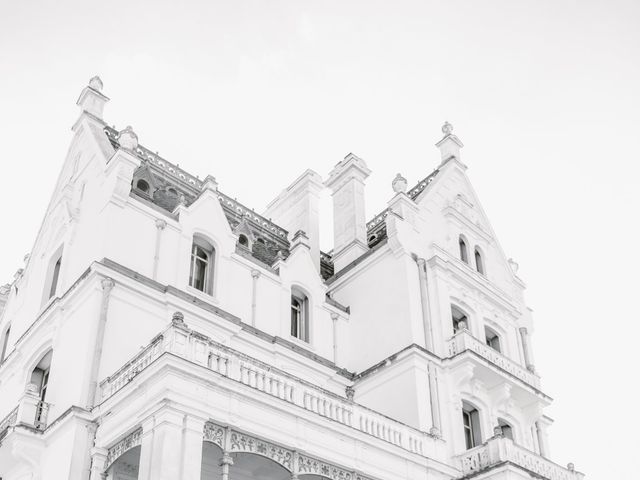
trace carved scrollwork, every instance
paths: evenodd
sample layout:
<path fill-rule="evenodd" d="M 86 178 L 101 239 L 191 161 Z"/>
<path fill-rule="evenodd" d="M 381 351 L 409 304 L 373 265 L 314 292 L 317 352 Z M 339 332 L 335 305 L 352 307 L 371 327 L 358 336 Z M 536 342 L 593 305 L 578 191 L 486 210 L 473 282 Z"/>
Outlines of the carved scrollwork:
<path fill-rule="evenodd" d="M 204 440 L 213 443 L 217 445 L 222 449 L 224 449 L 224 438 L 225 432 L 224 428 L 213 423 L 207 422 L 204 427 Z"/>
<path fill-rule="evenodd" d="M 274 461 L 290 471 L 294 470 L 292 463 L 293 456 L 293 452 L 277 445 L 243 434 L 236 432 L 231 432 L 230 445 L 231 452 L 250 453 L 261 455 Z"/>
<path fill-rule="evenodd" d="M 109 468 L 113 463 L 116 460 L 123 454 L 129 450 L 141 444 L 142 432 L 142 428 L 139 428 L 108 449 L 106 467 L 105 465 L 105 470 Z"/>
<path fill-rule="evenodd" d="M 298 474 L 313 474 L 322 476 L 334 480 L 353 480 L 353 473 L 351 472 L 310 457 L 300 454 L 298 457 Z"/>

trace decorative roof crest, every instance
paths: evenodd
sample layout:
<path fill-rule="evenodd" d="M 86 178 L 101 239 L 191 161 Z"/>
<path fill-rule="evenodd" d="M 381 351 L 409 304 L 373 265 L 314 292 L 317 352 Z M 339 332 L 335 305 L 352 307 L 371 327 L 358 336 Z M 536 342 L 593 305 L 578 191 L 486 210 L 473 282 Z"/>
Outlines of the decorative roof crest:
<path fill-rule="evenodd" d="M 89 87 L 99 92 L 101 91 L 103 87 L 103 83 L 99 76 L 96 75 L 91 78 L 89 82 Z"/>

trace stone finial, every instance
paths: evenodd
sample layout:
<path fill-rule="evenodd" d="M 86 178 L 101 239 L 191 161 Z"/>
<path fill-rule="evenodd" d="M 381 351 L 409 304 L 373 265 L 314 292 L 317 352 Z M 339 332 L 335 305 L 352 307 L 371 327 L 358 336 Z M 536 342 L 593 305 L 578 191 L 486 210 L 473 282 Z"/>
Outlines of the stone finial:
<path fill-rule="evenodd" d="M 408 185 L 407 182 L 406 178 L 405 178 L 399 173 L 398 173 L 392 182 L 392 187 L 394 192 L 397 193 L 406 193 Z"/>
<path fill-rule="evenodd" d="M 570 461 L 567 465 L 567 469 L 572 472 L 575 471 L 575 465 L 572 463 Z"/>
<path fill-rule="evenodd" d="M 100 77 L 96 75 L 92 77 L 89 81 L 89 87 L 99 92 L 101 91 L 103 87 L 103 83 Z"/>
<path fill-rule="evenodd" d="M 351 386 L 347 386 L 345 390 L 346 396 L 348 401 L 352 402 L 354 401 L 355 389 Z"/>
<path fill-rule="evenodd" d="M 453 126 L 448 121 L 443 124 L 442 128 L 443 138 L 435 145 L 440 149 L 442 161 L 443 163 L 454 157 L 459 161 L 460 159 L 460 150 L 464 145 L 457 136 L 453 134 Z"/>
<path fill-rule="evenodd" d="M 218 184 L 216 178 L 211 175 L 207 175 L 203 181 L 202 190 L 210 190 L 214 192 L 216 192 L 218 187 Z"/>
<path fill-rule="evenodd" d="M 184 316 L 182 312 L 178 311 L 176 311 L 172 316 L 172 324 L 175 325 L 183 325 L 185 324 L 184 320 Z"/>
<path fill-rule="evenodd" d="M 465 330 L 467 329 L 467 325 L 466 321 L 462 320 L 461 319 L 458 323 L 458 330 L 460 331 Z"/>
<path fill-rule="evenodd" d="M 519 264 L 512 258 L 508 258 L 508 263 L 511 269 L 514 274 L 517 274 L 519 268 Z"/>
<path fill-rule="evenodd" d="M 118 134 L 118 141 L 121 147 L 128 150 L 134 150 L 138 145 L 138 138 L 131 126 L 128 126 Z"/>

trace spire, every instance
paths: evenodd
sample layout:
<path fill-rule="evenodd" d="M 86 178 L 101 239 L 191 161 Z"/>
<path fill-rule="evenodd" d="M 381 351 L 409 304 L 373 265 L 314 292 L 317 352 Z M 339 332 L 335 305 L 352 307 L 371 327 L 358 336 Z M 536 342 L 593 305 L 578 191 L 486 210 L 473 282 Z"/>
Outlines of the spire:
<path fill-rule="evenodd" d="M 435 146 L 440 148 L 442 164 L 454 156 L 460 162 L 460 150 L 464 145 L 457 136 L 453 134 L 453 125 L 446 121 L 442 127 L 443 137 Z"/>
<path fill-rule="evenodd" d="M 103 112 L 105 104 L 109 101 L 109 98 L 102 94 L 101 91 L 103 87 L 103 83 L 99 76 L 94 76 L 89 80 L 89 84 L 82 91 L 77 101 L 77 105 L 81 108 L 82 112 L 86 112 L 98 119 L 102 120 Z"/>

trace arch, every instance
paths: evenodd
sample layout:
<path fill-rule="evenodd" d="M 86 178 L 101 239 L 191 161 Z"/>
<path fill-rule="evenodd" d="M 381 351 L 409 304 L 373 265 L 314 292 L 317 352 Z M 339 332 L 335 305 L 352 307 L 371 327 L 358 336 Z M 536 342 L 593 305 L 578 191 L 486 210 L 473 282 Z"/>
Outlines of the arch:
<path fill-rule="evenodd" d="M 453 333 L 455 334 L 465 329 L 470 330 L 469 317 L 465 310 L 456 305 L 452 303 L 451 306 L 451 317 L 452 321 Z"/>
<path fill-rule="evenodd" d="M 250 454 L 260 456 L 270 460 L 276 463 L 284 470 L 290 473 L 294 470 L 293 453 L 291 450 L 285 448 L 239 432 L 232 431 L 230 434 L 230 453 L 235 454 L 237 459 L 237 454 Z"/>
<path fill-rule="evenodd" d="M 247 236 L 243 234 L 240 234 L 238 238 L 238 243 L 242 246 L 248 248 L 250 248 L 250 242 Z"/>
<path fill-rule="evenodd" d="M 47 340 L 41 343 L 33 352 L 24 363 L 26 367 L 24 371 L 23 383 L 25 387 L 30 383 L 31 379 L 31 373 L 37 366 L 45 356 L 51 352 L 53 359 L 53 344 L 51 339 L 47 339 Z"/>
<path fill-rule="evenodd" d="M 310 312 L 311 312 L 309 296 L 305 291 L 297 285 L 292 285 L 291 290 L 290 324 L 290 335 L 293 337 L 308 343 L 310 340 Z"/>
<path fill-rule="evenodd" d="M 474 249 L 474 256 L 476 269 L 480 274 L 484 275 L 486 274 L 483 255 L 479 247 L 477 245 Z"/>
<path fill-rule="evenodd" d="M 223 450 L 218 444 L 210 440 L 205 437 L 204 441 L 202 443 L 201 477 L 201 480 L 216 480 L 221 478 L 221 466 L 220 466 L 223 455 Z"/>
<path fill-rule="evenodd" d="M 468 244 L 466 238 L 461 234 L 460 233 L 458 241 L 459 251 L 459 256 L 460 260 L 467 264 L 469 263 L 468 250 Z"/>
<path fill-rule="evenodd" d="M 141 191 L 145 193 L 149 193 L 150 187 L 149 183 L 145 180 L 143 179 L 139 179 L 136 183 L 136 188 Z"/>
<path fill-rule="evenodd" d="M 110 464 L 106 471 L 107 476 L 106 478 L 110 480 L 134 480 L 138 478 L 140 460 L 141 446 L 137 445 L 125 451 Z"/>
<path fill-rule="evenodd" d="M 199 233 L 195 233 L 192 238 L 192 242 L 190 254 L 189 286 L 193 288 L 209 295 L 213 295 L 214 289 L 216 254 L 216 249 L 210 239 Z"/>
<path fill-rule="evenodd" d="M 514 429 L 511 423 L 504 419 L 499 417 L 497 420 L 498 422 L 498 426 L 501 427 L 503 437 L 513 440 L 511 441 L 515 441 L 514 434 Z"/>

